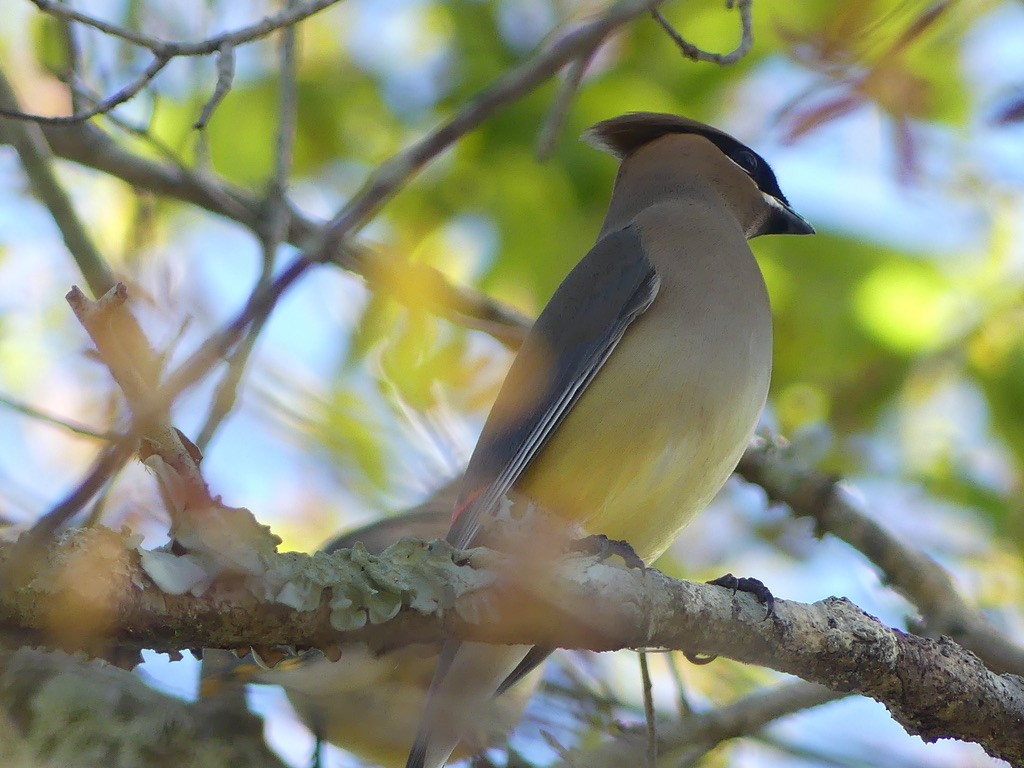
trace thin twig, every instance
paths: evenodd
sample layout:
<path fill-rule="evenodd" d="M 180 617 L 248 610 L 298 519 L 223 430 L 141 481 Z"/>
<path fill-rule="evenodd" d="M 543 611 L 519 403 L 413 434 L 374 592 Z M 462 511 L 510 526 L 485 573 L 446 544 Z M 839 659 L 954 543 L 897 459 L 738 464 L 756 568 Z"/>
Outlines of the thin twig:
<path fill-rule="evenodd" d="M 62 81 L 70 85 L 78 79 L 81 65 L 81 54 L 76 40 L 74 23 L 67 19 L 59 19 L 64 46 L 64 51 L 67 58 L 67 67 L 61 77 Z M 72 87 L 70 91 L 72 111 L 79 111 L 78 95 Z"/>
<path fill-rule="evenodd" d="M 99 524 L 106 509 L 113 483 L 108 483 L 101 488 L 98 495 L 81 524 L 83 528 L 93 527 Z"/>
<path fill-rule="evenodd" d="M 274 173 L 269 183 L 264 207 L 266 211 L 266 225 L 259 231 L 263 260 L 261 272 L 255 287 L 256 291 L 266 290 L 271 283 L 278 247 L 287 235 L 292 212 L 287 197 L 287 179 L 292 167 L 297 124 L 296 31 L 292 25 L 282 30 L 280 73 L 279 119 L 276 145 Z M 235 406 L 241 380 L 258 337 L 269 317 L 269 313 L 261 318 L 257 318 L 249 328 L 244 339 L 230 356 L 228 368 L 214 395 L 208 415 L 195 442 L 204 452 L 215 432 Z"/>
<path fill-rule="evenodd" d="M 558 136 L 567 116 L 570 104 L 578 91 L 587 68 L 601 46 L 601 41 L 570 64 L 538 136 L 535 154 L 538 160 L 543 162 L 549 159 L 554 150 Z"/>
<path fill-rule="evenodd" d="M 651 15 L 658 22 L 684 55 L 694 61 L 700 61 L 713 63 L 720 65 L 730 65 L 735 63 L 748 53 L 753 43 L 752 28 L 752 6 L 753 0 L 736 0 L 735 4 L 739 11 L 741 22 L 741 38 L 736 48 L 731 52 L 723 54 L 706 51 L 687 41 L 681 36 L 657 8 L 651 9 Z M 731 1 L 726 6 L 733 7 Z"/>
<path fill-rule="evenodd" d="M 236 221 L 249 228 L 259 231 L 264 204 L 248 192 L 210 174 L 194 171 L 179 164 L 171 151 L 143 130 L 110 115 L 108 119 L 145 140 L 170 161 L 164 164 L 131 152 L 91 124 L 43 128 L 44 133 L 56 152 L 62 157 L 120 179 L 137 188 L 183 201 Z M 411 300 L 395 292 L 395 287 L 408 281 L 393 279 L 393 275 L 430 282 L 429 294 L 436 300 L 428 306 L 429 310 L 456 323 L 490 334 L 511 349 L 517 349 L 532 321 L 524 314 L 470 287 L 453 285 L 439 270 L 424 264 L 412 264 L 350 241 L 333 260 L 340 267 L 365 275 L 372 272 L 384 276 L 379 285 L 400 302 Z M 322 224 L 302 215 L 290 204 L 287 241 L 300 247 L 309 242 Z M 420 298 L 425 291 L 416 291 Z"/>
<path fill-rule="evenodd" d="M 155 355 L 143 337 L 143 349 L 132 349 L 123 335 L 124 318 L 130 315 L 125 307 L 128 299 L 127 286 L 119 282 L 109 291 L 94 301 L 89 300 L 79 288 L 73 287 L 65 297 L 80 323 L 92 339 L 101 358 L 107 366 L 116 382 L 123 392 L 130 407 L 137 408 L 145 401 L 156 381 L 157 375 L 154 363 Z"/>
<path fill-rule="evenodd" d="M 23 552 L 33 552 L 51 538 L 53 534 L 84 507 L 111 479 L 130 458 L 136 447 L 136 440 L 131 436 L 123 436 L 103 450 L 98 456 L 87 474 L 67 496 L 39 518 L 19 545 Z"/>
<path fill-rule="evenodd" d="M 100 440 L 112 440 L 120 437 L 116 433 L 105 431 L 99 431 L 75 421 L 50 414 L 36 408 L 26 403 L 21 402 L 4 395 L 0 395 L 0 404 L 26 416 L 66 430 L 78 435 Z"/>
<path fill-rule="evenodd" d="M 683 727 L 666 735 L 663 726 L 663 735 L 673 745 L 689 745 L 684 759 L 679 761 L 678 768 L 694 768 L 706 762 L 702 759 L 716 747 L 728 740 L 761 733 L 763 728 L 786 716 L 824 705 L 843 698 L 846 694 L 832 691 L 816 683 L 797 681 L 761 690 L 705 713 L 697 714 L 683 721 Z"/>
<path fill-rule="evenodd" d="M 0 106 L 0 116 L 50 125 L 62 125 L 80 123 L 100 114 L 104 114 L 138 94 L 175 57 L 218 54 L 218 80 L 216 89 L 197 120 L 197 127 L 205 124 L 216 106 L 228 91 L 233 74 L 233 50 L 236 46 L 262 38 L 276 30 L 290 27 L 339 1 L 335 0 L 316 0 L 304 5 L 289 4 L 287 8 L 254 24 L 194 43 L 165 41 L 133 30 L 92 17 L 54 0 L 31 0 L 41 11 L 63 20 L 80 23 L 147 49 L 152 53 L 153 59 L 143 72 L 122 89 L 85 110 L 76 110 L 72 115 L 58 116 L 40 115 Z"/>
<path fill-rule="evenodd" d="M 148 49 L 156 55 L 168 58 L 214 54 L 226 43 L 236 46 L 265 37 L 276 30 L 291 26 L 335 4 L 341 0 L 312 0 L 306 4 L 290 5 L 280 12 L 265 17 L 258 22 L 232 31 L 223 32 L 198 42 L 167 41 L 89 16 L 55 0 L 31 0 L 41 11 L 59 18 L 65 18 L 93 28 L 99 31 Z"/>
<path fill-rule="evenodd" d="M 106 113 L 137 95 L 169 62 L 170 58 L 154 54 L 152 61 L 132 82 L 88 109 L 65 116 L 51 116 L 29 113 L 0 106 L 0 116 L 16 120 L 29 121 L 40 124 L 57 125 L 80 123 L 98 115 Z"/>
<path fill-rule="evenodd" d="M 157 137 L 152 134 L 149 128 L 134 124 L 114 114 L 108 114 L 105 120 L 141 140 L 172 164 L 174 174 L 183 178 L 187 186 L 214 201 L 217 208 L 224 215 L 237 220 L 247 218 L 249 211 L 231 193 L 227 191 L 207 174 L 188 167 L 180 160 L 177 152 Z M 91 130 L 92 126 L 75 126 L 79 130 Z M 59 132 L 66 133 L 68 128 L 57 128 Z M 117 146 L 112 143 L 107 149 L 112 149 Z M 109 156 L 109 151 L 102 153 Z M 142 184 L 135 185 L 144 188 Z"/>
<path fill-rule="evenodd" d="M 193 129 L 200 130 L 205 128 L 214 111 L 230 90 L 234 79 L 235 67 L 234 45 L 226 41 L 217 51 L 217 80 L 214 91 L 204 106 L 199 117 L 193 125 Z"/>
<path fill-rule="evenodd" d="M 762 689 L 731 702 L 700 713 L 693 713 L 670 722 L 663 718 L 659 723 L 658 740 L 663 762 L 671 760 L 671 764 L 679 768 L 693 768 L 704 763 L 703 758 L 719 745 L 732 739 L 756 735 L 765 727 L 786 716 L 831 702 L 845 696 L 815 683 L 796 681 Z M 594 766 L 620 766 L 639 763 L 639 752 L 645 747 L 627 733 L 614 740 L 572 752 L 569 756 L 581 765 Z"/>
<path fill-rule="evenodd" d="M 658 752 L 657 733 L 657 728 L 655 720 L 655 712 L 653 700 L 653 688 L 648 663 L 648 653 L 640 650 L 638 654 L 640 666 L 643 690 L 643 700 L 647 735 L 646 764 L 648 768 L 656 768 Z"/>
<path fill-rule="evenodd" d="M 382 164 L 361 188 L 345 208 L 331 220 L 325 230 L 322 244 L 311 252 L 314 261 L 322 261 L 330 257 L 343 239 L 356 231 L 384 205 L 414 175 L 425 165 L 464 135 L 477 127 L 497 109 L 523 96 L 582 53 L 593 48 L 614 29 L 660 4 L 664 0 L 621 0 L 592 22 L 582 25 L 567 33 L 548 48 L 540 52 L 524 65 L 508 73 L 490 88 L 478 94 L 450 120 L 407 149 Z"/>
<path fill-rule="evenodd" d="M 666 663 L 675 686 L 677 695 L 677 704 L 680 717 L 685 717 L 693 714 L 693 708 L 687 695 L 687 687 L 679 667 L 679 655 L 675 653 L 669 653 L 666 657 Z"/>
<path fill-rule="evenodd" d="M 34 191 L 47 207 L 59 229 L 66 245 L 94 296 L 104 295 L 115 283 L 113 273 L 94 245 L 74 210 L 71 200 L 53 172 L 50 149 L 40 127 L 34 124 L 0 121 L 0 135 L 5 135 L 16 150 Z M 18 111 L 17 98 L 4 73 L 0 69 L 0 108 Z"/>

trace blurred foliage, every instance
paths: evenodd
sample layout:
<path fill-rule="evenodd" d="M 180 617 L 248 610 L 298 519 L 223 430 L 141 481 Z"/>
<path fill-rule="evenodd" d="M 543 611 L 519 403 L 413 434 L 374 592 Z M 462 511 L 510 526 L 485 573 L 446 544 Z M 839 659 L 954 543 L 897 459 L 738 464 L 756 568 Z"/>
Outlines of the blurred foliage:
<path fill-rule="evenodd" d="M 548 163 L 537 162 L 534 146 L 558 88 L 553 80 L 498 112 L 421 172 L 361 235 L 397 258 L 429 267 L 533 315 L 594 240 L 615 172 L 615 163 L 575 139 L 592 122 L 630 110 L 671 111 L 707 120 L 789 158 L 804 151 L 839 202 L 812 238 L 763 238 L 753 243 L 772 295 L 777 339 L 770 411 L 784 434 L 821 434 L 820 465 L 833 472 L 894 480 L 926 494 L 920 519 L 935 505 L 952 505 L 959 529 L 991 532 L 1001 572 L 1020 573 L 1024 525 L 1024 260 L 1019 243 L 1024 177 L 983 151 L 994 134 L 1020 120 L 1024 76 L 1003 72 L 1006 89 L 993 92 L 971 69 L 970 34 L 1001 13 L 1024 29 L 1018 4 L 990 0 L 767 3 L 754 2 L 755 45 L 730 68 L 685 60 L 655 22 L 644 17 L 613 35 L 593 59 Z M 251 401 L 223 426 L 203 466 L 222 460 L 243 494 L 293 500 L 342 520 L 396 506 L 455 471 L 500 383 L 509 354 L 490 338 L 435 317 L 429 286 L 371 284 L 372 290 L 332 283 L 319 272 L 315 308 L 272 323 L 253 360 L 251 376 L 264 384 L 259 406 L 280 416 L 271 427 L 247 422 Z M 592 0 L 350 0 L 304 22 L 299 32 L 298 117 L 291 186 L 299 205 L 326 217 L 338 209 L 378 164 L 431 129 L 561 30 L 605 7 Z M 227 235 L 182 204 L 134 206 L 133 195 L 107 192 L 95 174 L 67 173 L 82 211 L 97 229 L 134 221 L 124 255 L 107 254 L 150 301 L 179 301 L 150 322 L 154 339 L 175 339 L 185 316 L 193 318 L 180 343 L 196 344 L 251 290 L 260 261 L 254 238 Z M 109 119 L 97 122 L 134 151 L 162 158 L 159 142 L 188 167 L 206 169 L 262 195 L 273 169 L 281 84 L 276 46 L 265 40 L 240 49 L 235 81 L 202 136 L 192 128 L 216 81 L 211 62 L 177 62 L 116 115 L 148 130 L 149 140 L 127 135 Z M 111 388 L 78 353 L 85 344 L 61 302 L 71 270 L 54 245 L 46 269 L 28 270 L 12 256 L 22 244 L 4 236 L 0 269 L 8 286 L 36 281 L 35 291 L 0 300 L 0 389 L 102 424 L 110 419 Z M 3 65 L 33 110 L 61 112 L 68 102 L 57 80 L 68 63 L 64 25 L 28 11 L 25 29 L 0 33 Z M 853 170 L 864 157 L 875 158 L 890 200 L 914 201 L 926 190 L 933 206 L 972 207 L 976 232 L 947 248 L 920 231 L 920 248 L 872 226 L 890 216 L 882 204 L 868 207 Z M 252 21 L 278 7 L 196 0 L 185 10 L 140 0 L 105 6 L 111 20 L 171 39 L 196 39 Z M 146 61 L 125 44 L 78 30 L 85 87 L 106 94 L 131 81 Z M 684 37 L 708 49 L 727 51 L 739 40 L 739 19 L 718 0 L 694 0 L 661 9 Z M 8 434 L 60 462 L 87 456 L 19 423 Z M 740 671 L 700 678 L 700 693 L 725 701 L 751 685 Z M 46 490 L 11 490 L 0 490 L 0 504 L 39 513 Z M 309 336 L 319 344 L 316 364 L 298 354 Z M 207 291 L 193 286 L 214 274 L 221 280 Z M 1019 594 L 1017 583 L 988 593 Z M 295 466 L 290 482 L 275 473 Z M 238 450 L 269 455 L 260 462 Z"/>

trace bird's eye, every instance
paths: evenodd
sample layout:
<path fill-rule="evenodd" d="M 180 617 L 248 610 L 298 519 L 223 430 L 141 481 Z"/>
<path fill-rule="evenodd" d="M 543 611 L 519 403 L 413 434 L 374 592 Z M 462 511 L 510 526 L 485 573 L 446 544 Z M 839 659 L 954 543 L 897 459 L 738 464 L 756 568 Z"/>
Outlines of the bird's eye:
<path fill-rule="evenodd" d="M 753 152 L 747 149 L 742 149 L 735 152 L 731 157 L 745 172 L 752 175 L 756 173 L 759 165 L 759 159 Z"/>

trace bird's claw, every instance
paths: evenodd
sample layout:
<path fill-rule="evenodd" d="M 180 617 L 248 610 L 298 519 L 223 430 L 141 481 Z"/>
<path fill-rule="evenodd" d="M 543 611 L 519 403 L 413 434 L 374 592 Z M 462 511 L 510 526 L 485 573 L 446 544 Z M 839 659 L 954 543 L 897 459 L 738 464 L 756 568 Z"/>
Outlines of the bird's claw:
<path fill-rule="evenodd" d="M 731 590 L 734 594 L 738 592 L 746 592 L 753 595 L 761 604 L 766 606 L 765 621 L 773 615 L 775 600 L 770 590 L 759 579 L 746 577 L 736 577 L 730 572 L 721 577 L 707 582 L 711 585 L 720 586 Z M 703 655 L 698 652 L 681 651 L 685 658 L 691 663 L 697 665 L 706 665 L 717 659 L 717 655 Z"/>
<path fill-rule="evenodd" d="M 709 584 L 723 587 L 731 590 L 734 594 L 738 592 L 745 592 L 754 596 L 760 603 L 766 607 L 765 621 L 774 614 L 775 599 L 770 590 L 759 579 L 746 577 L 736 577 L 729 572 L 723 576 L 707 582 Z"/>
<path fill-rule="evenodd" d="M 636 553 L 632 546 L 624 540 L 613 540 L 602 534 L 588 536 L 573 541 L 571 545 L 572 551 L 577 551 L 587 554 L 596 555 L 601 562 L 614 555 L 618 555 L 625 563 L 627 567 L 638 569 L 642 571 L 646 568 L 646 564 Z"/>

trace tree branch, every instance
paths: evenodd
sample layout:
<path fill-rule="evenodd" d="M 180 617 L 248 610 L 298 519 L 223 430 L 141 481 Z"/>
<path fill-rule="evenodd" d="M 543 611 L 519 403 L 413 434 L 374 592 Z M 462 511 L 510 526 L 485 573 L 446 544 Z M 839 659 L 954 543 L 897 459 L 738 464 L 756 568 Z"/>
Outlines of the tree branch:
<path fill-rule="evenodd" d="M 154 57 L 142 72 L 138 74 L 134 80 L 113 94 L 99 101 L 89 108 L 67 116 L 51 116 L 27 113 L 20 110 L 0 105 L 0 116 L 13 120 L 28 121 L 43 125 L 56 125 L 83 122 L 95 116 L 109 112 L 117 106 L 131 99 L 150 83 L 168 63 L 170 59 L 155 54 Z"/>
<path fill-rule="evenodd" d="M 232 31 L 223 32 L 197 42 L 167 41 L 92 17 L 55 0 L 31 0 L 42 12 L 79 23 L 149 50 L 155 54 L 170 57 L 206 55 L 216 53 L 225 44 L 236 46 L 265 37 L 276 30 L 291 26 L 339 2 L 339 0 L 310 0 L 310 2 L 290 4 L 279 12 L 266 17 L 255 23 Z"/>
<path fill-rule="evenodd" d="M 730 703 L 706 712 L 692 713 L 681 718 L 662 718 L 657 722 L 658 753 L 672 760 L 673 764 L 690 767 L 699 764 L 700 759 L 725 741 L 754 734 L 783 717 L 842 698 L 845 694 L 832 691 L 819 684 L 798 681 L 755 692 Z M 638 765 L 646 748 L 646 734 L 637 730 L 618 735 L 614 740 L 597 746 L 570 752 L 567 761 L 570 765 L 583 765 L 589 768 L 617 768 L 622 765 Z"/>
<path fill-rule="evenodd" d="M 782 441 L 756 440 L 744 454 L 736 471 L 741 477 L 764 488 L 770 498 L 787 504 L 796 515 L 813 518 L 820 532 L 830 532 L 862 553 L 880 569 L 887 583 L 903 595 L 920 610 L 925 619 L 929 634 L 950 636 L 979 656 L 992 670 L 1024 676 L 1024 649 L 999 631 L 962 597 L 949 573 L 927 554 L 898 539 L 863 512 L 838 479 L 800 464 Z"/>
<path fill-rule="evenodd" d="M 733 64 L 740 60 L 750 49 L 753 43 L 752 24 L 752 8 L 753 0 L 727 0 L 727 7 L 738 6 L 739 13 L 741 18 L 741 38 L 735 49 L 729 53 L 723 54 L 706 51 L 685 40 L 657 8 L 651 9 L 651 15 L 659 24 L 676 45 L 684 56 L 696 62 L 708 62 L 724 66 Z"/>
<path fill-rule="evenodd" d="M 285 764 L 265 745 L 262 720 L 246 711 L 228 710 L 215 701 L 189 703 L 152 689 L 142 677 L 98 661 L 88 662 L 62 654 L 23 649 L 0 656 L 0 741 L 7 766 L 146 766 L 150 768 L 208 768 L 242 764 L 250 768 L 285 768 Z"/>
<path fill-rule="evenodd" d="M 117 439 L 119 435 L 109 431 L 98 430 L 73 420 L 57 416 L 39 409 L 27 403 L 0 394 L 0 406 L 10 409 L 27 417 L 68 431 L 77 435 L 94 439 L 108 441 Z"/>
<path fill-rule="evenodd" d="M 574 556 L 528 568 L 497 552 L 479 549 L 460 554 L 441 541 L 426 543 L 406 538 L 376 558 L 360 547 L 335 553 L 268 555 L 264 572 L 237 573 L 209 584 L 202 576 L 183 583 L 178 577 L 196 567 L 196 561 L 166 553 L 139 551 L 135 542 L 103 528 L 71 534 L 49 549 L 48 569 L 21 586 L 0 592 L 0 624 L 54 645 L 102 650 L 113 644 L 166 651 L 184 648 L 294 645 L 331 651 L 344 642 L 365 642 L 375 650 L 437 640 L 443 635 L 481 641 L 602 650 L 655 646 L 724 656 L 794 674 L 837 691 L 862 693 L 884 703 L 904 729 L 927 740 L 955 738 L 979 742 L 990 754 L 1024 766 L 1024 745 L 1019 736 L 1024 717 L 1024 681 L 1014 675 L 997 675 L 950 639 L 927 639 L 886 627 L 845 599 L 831 598 L 809 605 L 779 599 L 769 620 L 754 598 L 711 585 L 672 580 L 654 569 L 631 570 L 591 557 Z M 154 577 L 176 587 L 173 595 L 155 586 Z M 0 548 L 0 566 L 8 550 Z M 87 566 L 90 579 L 79 576 Z"/>
<path fill-rule="evenodd" d="M 0 120 L 0 139 L 14 147 L 35 193 L 48 209 L 63 238 L 66 245 L 94 296 L 100 296 L 112 288 L 115 281 L 113 273 L 95 246 L 74 210 L 71 200 L 57 178 L 52 166 L 50 149 L 39 126 Z M 0 108 L 18 109 L 17 97 L 4 73 L 0 69 Z"/>

